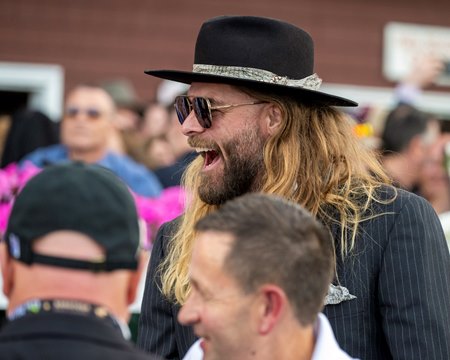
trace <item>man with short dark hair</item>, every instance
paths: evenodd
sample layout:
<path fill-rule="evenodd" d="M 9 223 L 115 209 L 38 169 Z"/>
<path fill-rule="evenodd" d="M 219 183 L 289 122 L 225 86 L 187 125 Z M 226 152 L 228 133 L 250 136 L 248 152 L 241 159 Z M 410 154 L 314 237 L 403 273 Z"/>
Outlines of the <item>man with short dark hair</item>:
<path fill-rule="evenodd" d="M 418 192 L 418 188 L 420 177 L 423 167 L 429 156 L 429 151 L 439 138 L 440 132 L 440 128 L 439 121 L 430 114 L 422 112 L 410 105 L 406 104 L 400 104 L 387 115 L 382 135 L 383 165 L 388 173 L 394 181 L 396 185 L 410 191 Z"/>
<path fill-rule="evenodd" d="M 199 344 L 205 359 L 241 360 L 250 359 L 300 359 L 327 360 L 350 359 L 338 346 L 326 317 L 320 314 L 334 270 L 334 250 L 329 232 L 301 207 L 277 197 L 259 194 L 248 194 L 226 203 L 218 211 L 205 216 L 195 226 L 197 233 L 189 269 L 191 291 L 178 315 L 179 321 L 185 325 L 192 325 L 197 336 L 201 337 Z M 195 352 L 202 353 L 194 346 L 185 358 L 195 359 Z"/>
<path fill-rule="evenodd" d="M 130 334 L 127 324 L 129 316 L 128 307 L 134 300 L 138 283 L 145 260 L 145 253 L 139 251 L 140 238 L 137 213 L 133 198 L 125 184 L 108 170 L 96 165 L 85 165 L 80 162 L 48 167 L 29 181 L 15 201 L 9 220 L 4 243 L 0 243 L 0 258 L 3 280 L 3 290 L 9 301 L 7 312 L 9 322 L 0 330 L 0 359 L 66 359 L 147 359 L 151 358 L 135 349 L 128 341 Z"/>
<path fill-rule="evenodd" d="M 351 356 L 367 360 L 450 358 L 450 260 L 441 226 L 435 212 L 424 199 L 392 186 L 376 156 L 357 139 L 348 117 L 336 107 L 357 105 L 353 101 L 319 91 L 321 80 L 314 71 L 314 44 L 309 34 L 296 26 L 276 19 L 248 16 L 222 16 L 205 21 L 198 34 L 192 71 L 164 70 L 148 70 L 149 75 L 191 84 L 188 94 L 177 98 L 175 104 L 179 120 L 191 146 L 200 154 L 186 170 L 184 185 L 191 198 L 182 217 L 162 227 L 154 243 L 141 312 L 138 343 L 140 347 L 170 359 L 181 358 L 196 339 L 191 328 L 178 325 L 175 318 L 180 306 L 184 304 L 191 289 L 188 269 L 195 232 L 194 225 L 201 217 L 216 210 L 227 201 L 249 192 L 261 192 L 279 195 L 304 207 L 326 225 L 333 236 L 337 261 L 335 277 L 330 287 L 324 310 L 340 345 Z"/>

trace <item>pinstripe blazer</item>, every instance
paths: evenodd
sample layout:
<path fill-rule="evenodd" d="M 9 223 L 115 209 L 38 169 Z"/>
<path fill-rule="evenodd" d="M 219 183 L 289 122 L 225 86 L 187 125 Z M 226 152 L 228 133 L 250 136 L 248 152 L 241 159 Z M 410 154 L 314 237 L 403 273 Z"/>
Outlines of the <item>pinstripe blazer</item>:
<path fill-rule="evenodd" d="M 384 214 L 361 223 L 354 251 L 344 261 L 337 255 L 337 277 L 335 283 L 347 288 L 356 298 L 333 305 L 327 305 L 324 310 L 330 322 L 341 347 L 353 357 L 370 360 L 407 359 L 450 359 L 450 256 L 438 218 L 428 202 L 418 196 L 399 189 L 395 202 L 371 204 L 370 214 Z M 166 253 L 165 243 L 177 223 L 171 223 L 162 227 L 156 240 L 149 267 L 139 327 L 138 346 L 169 359 L 181 358 L 195 339 L 192 329 L 177 324 L 176 318 L 178 307 L 166 301 L 159 291 L 160 280 L 155 271 L 157 266 Z M 340 226 L 330 226 L 336 240 L 340 235 Z M 393 191 L 387 188 L 379 194 L 386 198 L 392 197 Z M 337 254 L 340 249 L 337 241 Z"/>
<path fill-rule="evenodd" d="M 154 243 L 147 272 L 146 281 L 139 320 L 137 346 L 143 350 L 157 354 L 169 360 L 182 358 L 196 339 L 191 327 L 182 326 L 177 321 L 177 315 L 179 310 L 179 306 L 171 303 L 161 294 L 161 279 L 157 270 L 158 266 L 167 253 L 167 242 L 177 228 L 179 217 L 171 222 L 165 224 L 160 228 Z"/>

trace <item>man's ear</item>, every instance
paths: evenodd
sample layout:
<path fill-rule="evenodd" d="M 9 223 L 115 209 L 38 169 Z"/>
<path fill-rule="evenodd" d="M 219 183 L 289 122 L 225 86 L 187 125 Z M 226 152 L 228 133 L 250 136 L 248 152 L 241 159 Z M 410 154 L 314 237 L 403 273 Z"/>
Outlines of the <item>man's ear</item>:
<path fill-rule="evenodd" d="M 279 131 L 279 129 L 282 123 L 283 117 L 282 111 L 281 110 L 279 106 L 275 104 L 270 104 L 268 108 L 268 112 L 266 120 L 266 129 L 269 135 L 272 136 Z"/>
<path fill-rule="evenodd" d="M 275 326 L 279 323 L 280 319 L 285 311 L 288 301 L 286 295 L 283 290 L 279 286 L 268 284 L 263 286 L 259 289 L 260 299 L 260 306 L 259 323 L 258 330 L 261 335 L 266 335 L 272 331 Z"/>
<path fill-rule="evenodd" d="M 13 289 L 14 269 L 11 258 L 8 251 L 6 243 L 0 243 L 0 264 L 3 283 L 3 292 L 9 299 L 12 289 Z"/>
<path fill-rule="evenodd" d="M 144 250 L 141 250 L 139 256 L 138 263 L 138 267 L 136 271 L 131 274 L 129 284 L 128 283 L 127 301 L 128 305 L 132 304 L 136 297 L 137 292 L 141 277 L 145 271 L 147 267 L 149 256 L 148 252 Z"/>

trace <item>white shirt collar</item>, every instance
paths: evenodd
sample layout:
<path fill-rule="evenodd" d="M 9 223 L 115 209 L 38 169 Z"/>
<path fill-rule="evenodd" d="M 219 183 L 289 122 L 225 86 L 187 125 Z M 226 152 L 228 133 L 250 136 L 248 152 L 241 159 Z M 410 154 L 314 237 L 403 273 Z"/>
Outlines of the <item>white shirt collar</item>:
<path fill-rule="evenodd" d="M 320 313 L 317 320 L 314 330 L 314 334 L 316 339 L 313 355 L 311 360 L 352 360 L 352 358 L 340 348 L 336 340 L 330 324 L 326 316 Z M 198 339 L 191 347 L 186 354 L 183 360 L 203 360 L 203 352 L 200 346 L 201 339 Z"/>

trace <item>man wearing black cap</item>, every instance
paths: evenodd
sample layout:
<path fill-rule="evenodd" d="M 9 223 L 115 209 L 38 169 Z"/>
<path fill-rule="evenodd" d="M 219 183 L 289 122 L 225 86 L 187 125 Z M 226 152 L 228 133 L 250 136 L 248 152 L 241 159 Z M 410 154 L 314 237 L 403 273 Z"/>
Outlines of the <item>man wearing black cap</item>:
<path fill-rule="evenodd" d="M 15 201 L 0 252 L 4 292 L 9 300 L 7 315 L 9 321 L 0 332 L 0 359 L 149 359 L 148 355 L 137 352 L 126 339 L 130 337 L 127 321 L 129 316 L 127 306 L 133 302 L 145 255 L 139 252 L 139 231 L 137 214 L 133 199 L 125 184 L 110 171 L 99 166 L 71 163 L 49 167 L 29 181 Z"/>
<path fill-rule="evenodd" d="M 337 261 L 335 278 L 329 288 L 324 312 L 328 317 L 340 346 L 353 357 L 364 359 L 450 359 L 450 258 L 440 223 L 432 208 L 425 200 L 407 192 L 393 187 L 375 156 L 360 143 L 353 133 L 350 121 L 336 106 L 356 106 L 353 101 L 319 91 L 321 80 L 314 71 L 313 41 L 306 32 L 293 25 L 273 19 L 244 16 L 223 16 L 206 21 L 201 27 L 196 44 L 193 71 L 159 70 L 145 71 L 149 75 L 191 84 L 188 95 L 176 98 L 175 107 L 184 133 L 189 139 L 189 143 L 200 155 L 185 172 L 185 185 L 192 198 L 183 216 L 179 219 L 162 227 L 153 248 L 142 307 L 138 344 L 143 348 L 173 359 L 181 357 L 195 340 L 192 329 L 178 325 L 175 316 L 191 291 L 189 280 L 189 261 L 195 236 L 194 224 L 228 200 L 248 192 L 264 192 L 276 194 L 302 205 L 325 224 L 333 236 Z"/>

